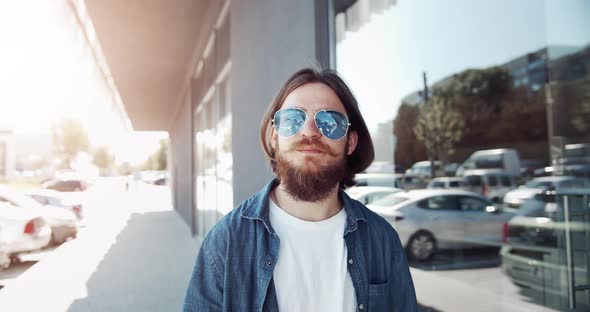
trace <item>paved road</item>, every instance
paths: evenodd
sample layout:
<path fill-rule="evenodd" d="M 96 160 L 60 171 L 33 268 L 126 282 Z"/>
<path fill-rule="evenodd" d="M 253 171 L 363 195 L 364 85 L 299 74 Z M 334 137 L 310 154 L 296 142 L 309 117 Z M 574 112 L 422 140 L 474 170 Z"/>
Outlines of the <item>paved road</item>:
<path fill-rule="evenodd" d="M 497 249 L 483 249 L 463 252 L 446 252 L 439 255 L 428 263 L 412 264 L 411 272 L 414 280 L 418 299 L 424 311 L 430 311 L 461 312 L 465 311 L 492 312 L 504 311 L 517 312 L 532 312 L 555 311 L 544 306 L 539 295 L 521 289 L 513 284 L 508 276 L 503 273 L 500 268 L 500 260 Z"/>
<path fill-rule="evenodd" d="M 126 307 L 148 302 L 152 310 L 165 311 L 171 307 L 165 303 L 180 300 L 192 265 L 195 248 L 188 233 L 180 223 L 171 228 L 162 227 L 162 233 L 154 233 L 169 217 L 160 213 L 171 212 L 170 222 L 177 222 L 175 213 L 170 211 L 170 196 L 168 188 L 141 184 L 125 192 L 124 178 L 102 179 L 84 195 L 87 224 L 81 231 L 79 237 L 54 250 L 45 251 L 25 256 L 22 262 L 0 273 L 0 285 L 14 283 L 50 284 L 52 280 L 60 280 L 61 290 L 54 296 L 39 300 L 44 300 L 55 307 L 70 307 L 56 310 L 85 311 L 94 306 L 96 311 L 107 310 L 125 311 Z M 412 264 L 412 273 L 422 311 L 460 312 L 465 311 L 510 311 L 523 312 L 552 311 L 538 304 L 533 295 L 522 292 L 500 271 L 497 250 L 490 249 L 461 253 L 441 253 L 428 263 Z M 30 289 L 28 285 L 9 286 L 0 291 L 0 295 L 13 289 Z M 162 254 L 179 254 L 173 266 Z M 141 299 L 122 295 L 129 290 L 141 295 Z M 184 270 L 175 274 L 172 280 L 161 274 L 170 274 L 176 268 Z M 35 269 L 37 261 L 43 265 L 33 274 L 20 274 Z M 72 267 L 70 261 L 74 258 L 85 265 Z M 32 291 L 45 291 L 45 285 L 36 285 Z M 153 282 L 169 279 L 166 286 Z M 167 237 L 153 246 L 156 238 Z M 163 307 L 153 308 L 160 302 L 165 302 Z M 60 302 L 55 302 L 55 297 L 62 298 Z M 15 294 L 7 300 L 15 299 Z M 178 229 L 182 232 L 172 234 Z"/>

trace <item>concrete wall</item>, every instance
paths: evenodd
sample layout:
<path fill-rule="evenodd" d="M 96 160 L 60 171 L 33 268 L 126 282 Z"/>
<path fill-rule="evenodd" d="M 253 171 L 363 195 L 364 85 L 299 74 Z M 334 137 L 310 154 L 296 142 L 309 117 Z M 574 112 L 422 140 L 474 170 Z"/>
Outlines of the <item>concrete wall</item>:
<path fill-rule="evenodd" d="M 192 111 L 189 94 L 188 90 L 185 94 L 181 109 L 178 112 L 174 126 L 170 132 L 170 157 L 169 166 L 172 177 L 171 180 L 171 185 L 173 192 L 173 203 L 176 210 L 190 227 L 192 232 L 194 232 L 194 226 L 193 217 L 194 211 L 193 207 L 194 199 L 193 172 L 193 143 L 192 134 L 193 132 Z"/>
<path fill-rule="evenodd" d="M 316 6 L 313 0 L 290 1 L 286 0 L 253 0 L 249 1 L 232 1 L 230 10 L 231 22 L 231 62 L 233 121 L 232 127 L 233 135 L 232 145 L 233 151 L 234 203 L 238 204 L 260 189 L 273 176 L 264 158 L 258 137 L 260 122 L 265 111 L 282 84 L 293 72 L 302 67 L 318 65 L 317 56 L 326 54 L 318 53 L 316 38 Z"/>

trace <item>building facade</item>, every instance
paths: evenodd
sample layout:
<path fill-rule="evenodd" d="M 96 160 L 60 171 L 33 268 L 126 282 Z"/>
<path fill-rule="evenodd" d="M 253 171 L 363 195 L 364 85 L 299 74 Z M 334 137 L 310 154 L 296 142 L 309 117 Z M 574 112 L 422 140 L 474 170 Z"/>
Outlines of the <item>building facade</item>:
<path fill-rule="evenodd" d="M 447 151 L 447 159 L 460 164 L 474 151 L 495 148 L 514 148 L 525 159 L 546 167 L 563 162 L 566 148 L 590 142 L 590 106 L 588 54 L 590 7 L 586 1 L 511 1 L 325 0 L 280 1 L 262 0 L 239 1 L 124 1 L 71 1 L 98 55 L 108 66 L 104 74 L 113 86 L 135 131 L 169 131 L 171 141 L 170 158 L 174 206 L 194 235 L 201 238 L 225 214 L 262 187 L 273 176 L 260 148 L 258 132 L 262 116 L 281 84 L 300 67 L 330 67 L 339 71 L 355 92 L 370 130 L 379 144 L 378 159 L 406 167 L 426 159 L 426 148 L 413 131 L 421 108 L 438 98 L 453 99 L 446 109 L 456 111 L 467 126 L 461 129 L 460 139 Z M 577 234 L 555 235 L 558 242 L 540 254 L 538 245 L 518 254 L 500 253 L 497 248 L 511 248 L 499 242 L 494 249 L 442 252 L 425 263 L 411 263 L 420 304 L 447 311 L 477 310 L 479 304 L 493 310 L 537 311 L 545 308 L 583 310 L 588 308 L 588 255 L 583 248 L 569 248 L 573 236 L 577 247 L 590 241 Z M 588 155 L 581 154 L 575 168 L 587 168 Z M 571 222 L 562 216 L 543 215 L 552 222 Z M 462 236 L 469 236 L 467 229 L 478 228 L 474 223 L 464 222 Z M 506 269 L 498 263 L 510 260 L 523 264 Z M 515 279 L 514 268 L 522 269 L 525 279 Z M 587 214 L 579 222 L 588 226 Z M 503 227 L 498 225 L 496 234 L 501 235 Z"/>

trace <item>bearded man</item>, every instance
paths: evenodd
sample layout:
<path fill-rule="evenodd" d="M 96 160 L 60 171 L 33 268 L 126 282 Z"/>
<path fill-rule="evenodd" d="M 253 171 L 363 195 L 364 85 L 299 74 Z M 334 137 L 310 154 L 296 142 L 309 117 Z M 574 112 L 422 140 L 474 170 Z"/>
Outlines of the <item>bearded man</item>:
<path fill-rule="evenodd" d="M 366 169 L 374 159 L 373 144 L 356 100 L 343 80 L 332 70 L 301 69 L 288 79 L 271 104 L 262 121 L 260 135 L 263 150 L 276 177 L 261 190 L 228 214 L 208 232 L 202 243 L 191 280 L 188 286 L 183 309 L 189 311 L 417 311 L 416 295 L 404 251 L 396 232 L 389 223 L 357 201 L 348 197 L 342 189 L 353 184 L 353 175 Z"/>

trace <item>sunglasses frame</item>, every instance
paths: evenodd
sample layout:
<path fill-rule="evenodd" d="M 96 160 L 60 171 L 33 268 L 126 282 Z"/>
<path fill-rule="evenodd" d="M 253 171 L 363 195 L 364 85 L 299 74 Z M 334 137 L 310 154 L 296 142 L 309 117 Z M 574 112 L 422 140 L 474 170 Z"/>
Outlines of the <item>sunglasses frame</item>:
<path fill-rule="evenodd" d="M 341 112 L 335 110 L 327 109 L 320 109 L 313 114 L 313 121 L 315 126 L 318 130 L 322 136 L 329 140 L 334 141 L 338 141 L 342 139 L 346 136 L 351 125 L 350 121 L 347 115 Z M 309 114 L 304 109 L 297 107 L 287 107 L 278 110 L 275 112 L 271 121 L 276 133 L 280 136 L 284 138 L 289 138 L 294 136 L 298 134 L 303 128 L 308 120 Z M 332 139 L 328 137 L 322 132 L 317 124 L 316 119 L 316 115 L 321 112 L 334 112 L 342 115 L 346 118 L 347 124 L 346 129 L 342 137 L 338 139 Z M 278 113 L 286 110 L 299 110 L 305 114 L 305 118 L 303 124 L 299 130 L 292 135 L 288 136 L 282 136 L 276 128 L 275 120 Z"/>

